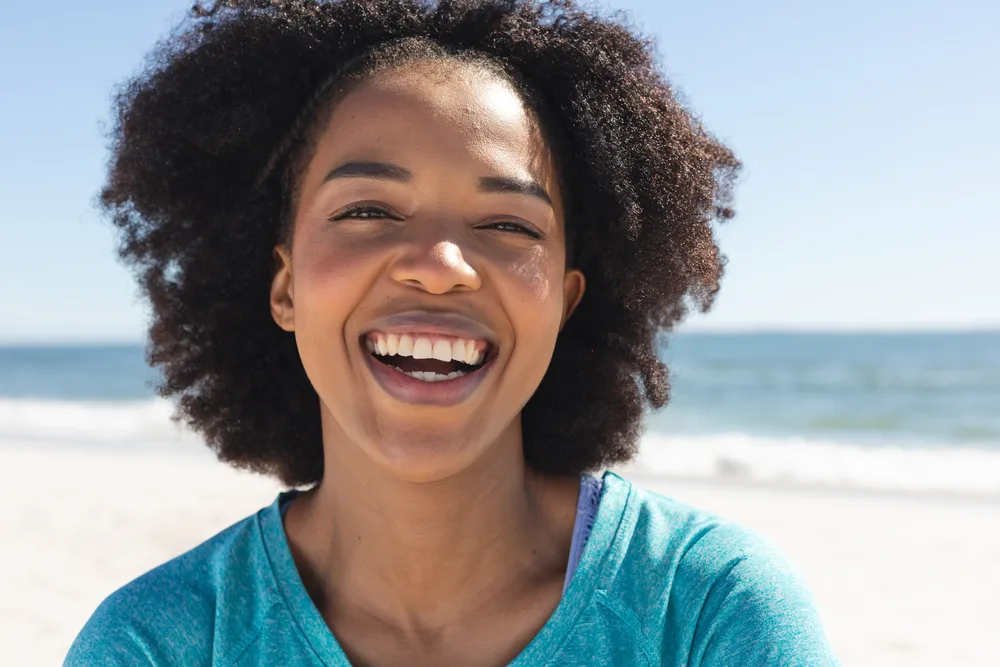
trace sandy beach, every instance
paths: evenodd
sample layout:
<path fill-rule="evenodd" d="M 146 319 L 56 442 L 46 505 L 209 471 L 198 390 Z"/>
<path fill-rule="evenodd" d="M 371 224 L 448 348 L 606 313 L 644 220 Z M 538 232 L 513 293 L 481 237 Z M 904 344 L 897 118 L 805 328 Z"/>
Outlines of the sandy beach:
<path fill-rule="evenodd" d="M 833 645 L 845 666 L 995 665 L 1000 650 L 1000 499 L 965 498 L 690 481 L 649 476 L 633 466 L 621 472 L 641 485 L 740 522 L 771 539 L 790 557 L 812 588 Z M 8 495 L 0 519 L 0 538 L 5 546 L 0 564 L 0 641 L 5 649 L 5 665 L 57 665 L 87 618 L 106 595 L 149 569 L 181 553 L 270 502 L 281 488 L 271 480 L 232 470 L 214 461 L 209 452 L 89 451 L 54 446 L 0 444 L 0 483 Z"/>

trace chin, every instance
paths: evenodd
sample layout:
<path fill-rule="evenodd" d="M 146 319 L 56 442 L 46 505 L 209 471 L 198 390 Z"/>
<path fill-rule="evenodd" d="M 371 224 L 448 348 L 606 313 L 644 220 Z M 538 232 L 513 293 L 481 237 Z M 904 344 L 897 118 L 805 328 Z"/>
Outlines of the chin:
<path fill-rule="evenodd" d="M 420 432 L 413 429 L 408 429 L 394 437 L 386 437 L 385 432 L 379 442 L 370 444 L 369 454 L 377 465 L 390 475 L 398 479 L 413 482 L 435 482 L 457 475 L 473 466 L 486 452 L 486 445 L 474 437 L 469 437 L 459 430 L 443 433 L 439 430 Z"/>

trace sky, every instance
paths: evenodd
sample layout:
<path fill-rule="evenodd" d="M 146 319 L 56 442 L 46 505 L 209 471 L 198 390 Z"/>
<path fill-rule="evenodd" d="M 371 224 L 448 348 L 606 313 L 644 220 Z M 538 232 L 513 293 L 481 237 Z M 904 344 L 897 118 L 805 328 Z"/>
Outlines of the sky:
<path fill-rule="evenodd" d="M 993 201 L 1000 190 L 1000 3 L 990 0 L 789 2 L 614 0 L 599 6 L 626 12 L 635 29 L 655 40 L 657 59 L 687 105 L 714 135 L 732 147 L 744 165 L 736 199 L 737 217 L 718 229 L 717 239 L 728 260 L 721 291 L 711 313 L 691 316 L 681 331 L 812 330 L 841 331 L 1000 329 L 1000 214 Z M 44 13 L 30 3 L 0 0 L 0 239 L 6 254 L 0 265 L 0 343 L 140 342 L 148 315 L 128 271 L 116 261 L 113 229 L 97 213 L 93 201 L 105 174 L 112 89 L 141 66 L 144 54 L 185 14 L 193 0 L 103 0 L 99 3 L 49 1 Z"/>

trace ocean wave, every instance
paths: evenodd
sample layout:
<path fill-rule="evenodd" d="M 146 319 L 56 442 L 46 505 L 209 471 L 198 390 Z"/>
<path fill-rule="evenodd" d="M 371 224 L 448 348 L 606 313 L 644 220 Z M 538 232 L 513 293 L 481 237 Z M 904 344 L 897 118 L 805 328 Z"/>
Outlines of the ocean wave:
<path fill-rule="evenodd" d="M 937 446 L 866 445 L 799 438 L 765 438 L 738 433 L 678 436 L 648 435 L 643 439 L 640 454 L 634 465 L 637 471 L 654 475 L 710 480 L 734 480 L 832 488 L 981 495 L 1000 495 L 1000 447 L 967 447 L 944 444 Z"/>
<path fill-rule="evenodd" d="M 38 443 L 66 445 L 119 446 L 170 446 L 178 443 L 189 444 L 200 442 L 198 435 L 170 420 L 174 404 L 160 397 L 142 400 L 113 402 L 91 401 L 67 401 L 24 399 L 0 399 L 0 443 Z"/>
<path fill-rule="evenodd" d="M 725 434 L 696 434 L 674 435 L 651 433 L 644 437 L 634 469 L 643 474 L 723 481 L 744 481 L 872 490 L 1000 495 L 1000 446 L 974 447 L 943 443 L 937 446 L 888 444 L 876 445 L 791 437 L 769 438 L 736 432 Z M 173 402 L 160 398 L 118 402 L 86 402 L 16 399 L 0 399 L 0 444 L 31 444 L 140 450 L 144 448 L 207 452 L 199 436 L 171 420 Z"/>

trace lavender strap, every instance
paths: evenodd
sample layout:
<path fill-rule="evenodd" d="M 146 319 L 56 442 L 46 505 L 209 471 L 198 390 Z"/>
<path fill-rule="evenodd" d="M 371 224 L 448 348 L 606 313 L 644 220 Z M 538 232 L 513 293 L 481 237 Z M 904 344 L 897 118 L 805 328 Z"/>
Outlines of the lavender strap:
<path fill-rule="evenodd" d="M 603 480 L 584 473 L 580 478 L 580 491 L 568 565 L 563 590 L 564 595 L 570 583 L 577 568 L 585 545 L 593 527 L 600 499 L 603 484 Z"/>

